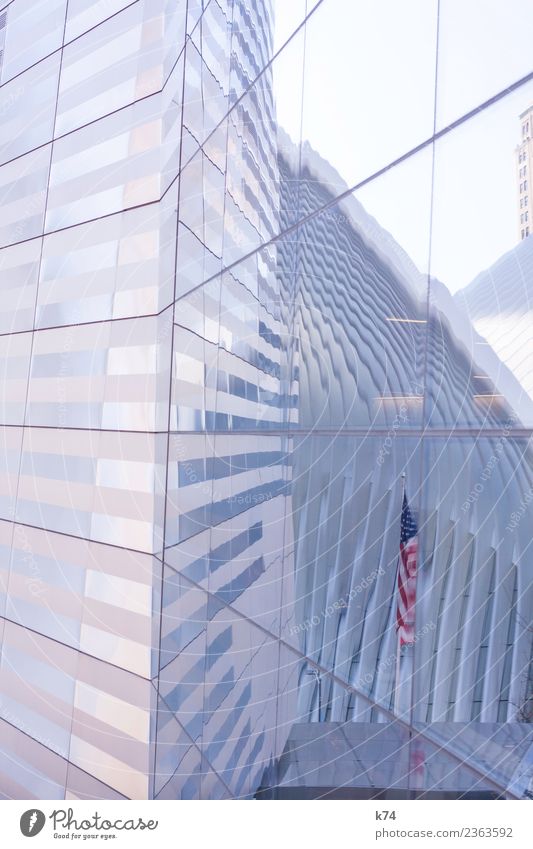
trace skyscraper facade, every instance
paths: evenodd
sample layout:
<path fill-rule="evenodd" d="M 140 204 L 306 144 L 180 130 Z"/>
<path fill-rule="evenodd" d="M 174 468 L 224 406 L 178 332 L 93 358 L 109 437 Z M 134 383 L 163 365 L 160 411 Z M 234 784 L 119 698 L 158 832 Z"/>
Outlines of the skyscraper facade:
<path fill-rule="evenodd" d="M 291 552 L 284 544 L 289 499 L 285 343 L 281 338 L 275 250 L 238 273 L 216 276 L 255 230 L 266 240 L 277 230 L 277 156 L 270 71 L 264 70 L 272 54 L 272 15 L 269 4 L 158 2 L 16 2 L 3 9 L 2 134 L 3 437 L 1 726 L 3 751 L 1 789 L 6 796 L 171 798 L 245 796 L 253 790 L 271 756 L 283 745 L 292 666 L 280 663 L 279 631 L 290 600 Z M 239 98 L 262 70 L 265 84 L 251 105 L 239 106 Z"/>
<path fill-rule="evenodd" d="M 530 217 L 531 211 L 529 203 L 529 188 L 532 150 L 531 145 L 531 140 L 533 132 L 533 110 L 531 106 L 520 115 L 521 139 L 516 149 L 517 167 L 518 205 L 518 227 L 521 240 L 530 235 L 531 222 Z"/>
<path fill-rule="evenodd" d="M 2 438 L 0 603 L 0 791 L 6 798 L 246 798 L 278 778 L 278 762 L 294 723 L 387 723 L 395 719 L 398 666 L 394 616 L 402 491 L 418 521 L 419 551 L 414 645 L 404 651 L 400 722 L 409 742 L 414 729 L 470 778 L 504 794 L 521 796 L 520 748 L 512 749 L 514 729 L 533 718 L 531 533 L 533 393 L 528 365 L 530 240 L 516 239 L 513 151 L 517 116 L 533 101 L 529 47 L 533 13 L 524 7 L 520 28 L 503 7 L 483 10 L 484 28 L 470 7 L 424 0 L 349 3 L 344 0 L 97 0 L 14 0 L 0 8 L 0 314 Z"/>

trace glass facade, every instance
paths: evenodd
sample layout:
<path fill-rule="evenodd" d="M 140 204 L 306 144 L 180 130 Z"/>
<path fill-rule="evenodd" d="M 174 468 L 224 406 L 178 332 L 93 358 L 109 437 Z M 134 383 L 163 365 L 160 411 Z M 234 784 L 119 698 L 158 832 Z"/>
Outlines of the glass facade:
<path fill-rule="evenodd" d="M 527 237 L 529 145 L 533 82 L 529 47 L 533 12 L 526 0 L 491 9 L 481 2 L 336 0 L 14 0 L 0 7 L 0 399 L 2 442 L 0 488 L 0 793 L 6 798 L 250 798 L 261 788 L 351 786 L 358 743 L 379 726 L 382 741 L 364 750 L 374 770 L 359 786 L 533 797 L 529 726 L 533 719 L 533 567 L 530 553 L 533 492 L 533 388 L 530 345 L 533 240 Z M 419 527 L 415 641 L 397 657 L 395 621 L 401 510 L 404 491 Z M 340 763 L 344 727 L 350 757 Z M 300 766 L 288 755 L 302 747 Z"/>

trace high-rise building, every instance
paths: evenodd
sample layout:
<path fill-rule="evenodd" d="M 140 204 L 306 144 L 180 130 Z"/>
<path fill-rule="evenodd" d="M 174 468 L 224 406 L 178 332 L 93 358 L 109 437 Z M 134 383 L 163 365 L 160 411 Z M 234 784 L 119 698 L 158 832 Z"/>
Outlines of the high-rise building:
<path fill-rule="evenodd" d="M 291 597 L 292 564 L 287 517 L 290 505 L 284 337 L 281 331 L 275 248 L 237 273 L 219 273 L 256 232 L 265 240 L 278 229 L 275 122 L 271 80 L 272 16 L 269 0 L 201 3 L 160 0 L 87 4 L 86 0 L 15 0 L 2 11 L 0 279 L 2 287 L 2 518 L 0 717 L 2 756 L 0 790 L 5 796 L 170 798 L 246 796 L 257 786 L 267 763 L 285 745 L 295 664 L 283 663 L 278 638 Z M 239 98 L 261 71 L 264 83 L 252 103 Z"/>
<path fill-rule="evenodd" d="M 530 191 L 531 168 L 533 153 L 532 139 L 533 135 L 533 106 L 529 108 L 520 114 L 521 139 L 516 149 L 516 159 L 518 198 L 518 230 L 520 240 L 526 238 L 530 235 L 532 224 L 531 218 Z"/>

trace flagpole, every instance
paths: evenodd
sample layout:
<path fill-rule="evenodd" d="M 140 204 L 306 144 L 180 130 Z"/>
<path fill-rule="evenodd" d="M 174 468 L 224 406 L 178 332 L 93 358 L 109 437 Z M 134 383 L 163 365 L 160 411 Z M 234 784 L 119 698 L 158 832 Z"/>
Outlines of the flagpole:
<path fill-rule="evenodd" d="M 400 629 L 397 629 L 396 640 L 396 662 L 395 681 L 394 704 L 394 713 L 398 716 L 399 714 L 400 702 L 400 664 L 401 660 Z M 406 474 L 405 471 L 401 474 L 402 485 L 400 507 L 400 518 L 402 515 L 404 498 L 406 490 Z M 398 572 L 396 578 L 396 585 L 394 589 L 395 598 L 397 598 L 399 582 L 400 559 L 401 554 L 400 552 L 398 559 Z M 401 517 L 400 519 L 400 526 L 401 524 Z"/>
<path fill-rule="evenodd" d="M 398 632 L 396 639 L 396 661 L 395 684 L 394 707 L 394 712 L 397 717 L 399 713 L 400 671 L 400 637 Z"/>

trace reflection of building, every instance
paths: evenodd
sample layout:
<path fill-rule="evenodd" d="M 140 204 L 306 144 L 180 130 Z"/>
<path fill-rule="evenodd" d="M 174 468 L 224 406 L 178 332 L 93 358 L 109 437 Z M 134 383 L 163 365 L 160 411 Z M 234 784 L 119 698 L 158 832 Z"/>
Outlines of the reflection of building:
<path fill-rule="evenodd" d="M 270 71 L 263 73 L 260 93 L 235 107 L 228 122 L 219 122 L 266 65 L 273 49 L 270 0 L 198 3 L 93 4 L 48 0 L 8 6 L 0 95 L 0 249 L 3 470 L 0 497 L 1 540 L 0 793 L 17 798 L 151 797 L 176 798 L 247 796 L 272 757 L 282 750 L 292 717 L 289 685 L 293 669 L 278 641 L 285 607 L 290 610 L 291 555 L 284 548 L 289 478 L 284 379 L 275 253 L 223 279 L 213 277 L 256 232 L 263 237 L 277 229 L 276 146 Z M 212 276 L 213 283 L 198 291 L 195 287 Z"/>
<path fill-rule="evenodd" d="M 530 188 L 531 171 L 533 156 L 533 106 L 520 114 L 521 132 L 521 140 L 516 149 L 516 156 L 518 199 L 518 229 L 520 240 L 529 236 L 532 223 L 531 219 Z"/>
<path fill-rule="evenodd" d="M 415 651 L 415 717 L 421 722 L 514 721 L 532 686 L 530 616 L 533 594 L 533 570 L 526 552 L 530 536 L 526 521 L 509 530 L 513 509 L 533 481 L 533 455 L 527 443 L 511 437 L 509 428 L 520 423 L 514 407 L 529 411 L 516 376 L 486 347 L 476 363 L 470 352 L 480 338 L 439 281 L 433 280 L 430 312 L 426 313 L 426 282 L 400 248 L 352 195 L 304 221 L 291 248 L 297 259 L 294 332 L 299 338 L 300 431 L 295 439 L 293 490 L 296 550 L 296 619 L 303 627 L 291 629 L 305 655 L 333 674 L 323 676 L 321 687 L 301 669 L 299 717 L 329 722 L 381 720 L 379 712 L 356 691 L 391 709 L 395 669 L 394 598 L 400 522 L 401 470 L 407 469 L 408 490 L 420 516 L 421 561 L 416 629 L 421 635 Z M 306 145 L 299 188 L 302 215 L 334 200 L 328 195 L 331 167 Z M 474 439 L 453 433 L 458 422 L 466 424 Z M 479 389 L 481 372 L 490 388 Z M 281 172 L 293 167 L 281 159 Z M 394 399 L 388 406 L 379 402 L 383 397 Z M 482 427 L 495 436 L 478 435 Z M 425 407 L 416 395 L 425 392 Z"/>
<path fill-rule="evenodd" d="M 503 799 L 511 776 L 513 789 L 519 797 L 533 798 L 529 785 L 531 778 L 530 754 L 531 730 L 526 726 L 490 723 L 434 723 L 435 743 L 416 735 L 417 728 L 424 729 L 425 725 L 415 724 L 415 740 L 410 742 L 408 730 L 395 724 L 331 723 L 294 725 L 279 763 L 276 784 L 260 790 L 257 798 L 296 799 L 359 799 L 406 798 L 408 789 L 414 792 L 415 798 L 434 799 Z M 446 751 L 451 742 L 464 752 L 477 746 L 480 757 L 488 763 L 492 760 L 503 786 L 492 782 L 488 776 L 471 772 Z M 528 764 L 529 770 L 524 774 L 522 763 Z"/>
<path fill-rule="evenodd" d="M 468 317 L 482 340 L 486 340 L 499 359 L 512 373 L 520 383 L 522 398 L 516 400 L 516 405 L 533 402 L 533 342 L 531 305 L 533 298 L 533 240 L 526 240 L 502 256 L 488 269 L 483 271 L 467 286 L 455 295 L 454 299 Z M 532 416 L 530 406 L 519 417 L 530 423 Z"/>

